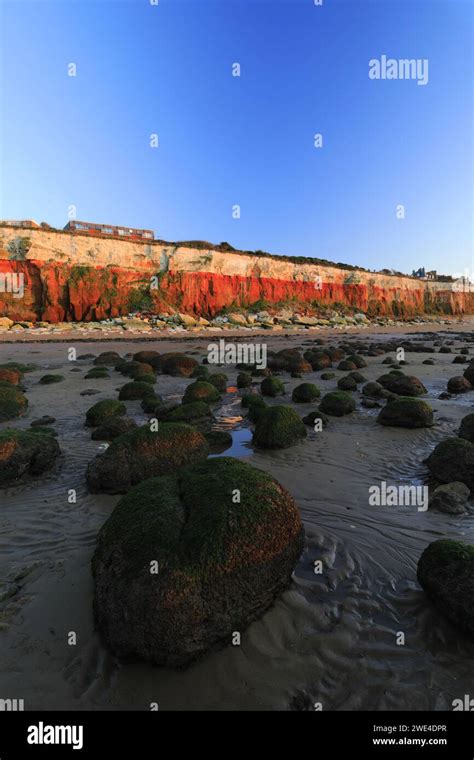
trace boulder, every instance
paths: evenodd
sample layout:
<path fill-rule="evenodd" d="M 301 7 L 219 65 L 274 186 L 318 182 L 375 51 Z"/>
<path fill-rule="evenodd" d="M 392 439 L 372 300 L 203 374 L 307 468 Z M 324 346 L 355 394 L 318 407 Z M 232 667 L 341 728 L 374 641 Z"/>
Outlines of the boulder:
<path fill-rule="evenodd" d="M 448 380 L 447 387 L 447 391 L 450 393 L 464 393 L 472 390 L 472 385 L 466 377 L 462 376 L 454 376 Z"/>
<path fill-rule="evenodd" d="M 316 409 L 310 412 L 304 417 L 302 419 L 303 423 L 309 426 L 314 427 L 315 422 L 319 420 L 321 421 L 323 427 L 327 426 L 329 422 L 329 419 L 326 414 Z"/>
<path fill-rule="evenodd" d="M 377 378 L 377 382 L 383 386 L 387 390 L 400 396 L 407 396 L 414 397 L 425 394 L 427 390 L 419 379 L 413 376 L 407 376 L 400 372 L 395 371 Z"/>
<path fill-rule="evenodd" d="M 295 410 L 288 406 L 273 406 L 262 411 L 258 416 L 252 441 L 255 446 L 266 449 L 284 449 L 296 444 L 308 434 L 304 424 Z"/>
<path fill-rule="evenodd" d="M 209 382 L 199 380 L 192 383 L 187 387 L 183 397 L 183 404 L 196 401 L 204 401 L 208 403 L 213 403 L 217 402 L 222 398 L 217 388 Z"/>
<path fill-rule="evenodd" d="M 166 474 L 180 467 L 192 464 L 208 457 L 209 447 L 201 432 L 183 423 L 160 423 L 157 431 L 152 431 L 149 426 L 140 427 L 116 438 L 105 452 L 97 456 L 88 466 L 86 476 L 88 488 L 91 493 L 124 493 L 132 486 L 148 478 Z"/>
<path fill-rule="evenodd" d="M 103 424 L 96 428 L 91 435 L 91 439 L 103 441 L 111 441 L 129 431 L 137 428 L 137 424 L 132 418 L 124 416 L 117 416 L 106 419 Z"/>
<path fill-rule="evenodd" d="M 467 440 L 474 444 L 474 412 L 462 418 L 458 435 L 459 437 Z"/>
<path fill-rule="evenodd" d="M 355 379 L 349 375 L 348 375 L 339 379 L 337 383 L 338 388 L 343 391 L 353 391 L 357 390 L 357 383 Z"/>
<path fill-rule="evenodd" d="M 322 399 L 320 406 L 320 410 L 329 415 L 334 416 L 343 416 L 349 414 L 355 410 L 356 406 L 354 399 L 349 393 L 340 390 L 327 393 Z"/>
<path fill-rule="evenodd" d="M 294 388 L 292 395 L 293 402 L 300 403 L 309 403 L 320 397 L 321 394 L 319 388 L 315 384 L 309 383 L 302 383 Z"/>
<path fill-rule="evenodd" d="M 113 351 L 103 352 L 99 356 L 95 358 L 93 364 L 97 366 L 98 365 L 113 366 L 123 361 L 119 354 Z"/>
<path fill-rule="evenodd" d="M 147 398 L 155 397 L 154 389 L 150 383 L 141 381 L 139 382 L 133 381 L 126 384 L 120 389 L 119 396 L 119 400 L 137 400 Z"/>
<path fill-rule="evenodd" d="M 261 386 L 261 393 L 266 396 L 273 397 L 285 394 L 285 389 L 282 380 L 276 377 L 270 376 L 263 379 Z"/>
<path fill-rule="evenodd" d="M 439 486 L 435 489 L 429 500 L 429 508 L 435 510 L 451 514 L 464 514 L 466 511 L 466 505 L 470 495 L 469 488 L 464 484 L 460 482 L 454 482 Z"/>
<path fill-rule="evenodd" d="M 0 381 L 9 383 L 12 385 L 17 385 L 20 383 L 22 375 L 18 370 L 10 369 L 0 369 Z"/>
<path fill-rule="evenodd" d="M 40 378 L 39 382 L 44 385 L 51 384 L 55 384 L 63 381 L 64 380 L 64 376 L 59 374 L 46 374 Z"/>
<path fill-rule="evenodd" d="M 198 365 L 198 362 L 193 358 L 181 353 L 167 353 L 161 355 L 159 365 L 162 373 L 173 376 L 186 377 L 190 377 L 195 369 Z M 155 366 L 153 362 L 151 366 Z"/>
<path fill-rule="evenodd" d="M 127 410 L 125 404 L 120 401 L 113 399 L 103 399 L 95 404 L 86 411 L 86 426 L 95 427 L 101 425 L 111 418 L 114 417 L 125 415 Z"/>
<path fill-rule="evenodd" d="M 419 399 L 411 397 L 399 397 L 394 400 L 389 402 L 380 412 L 377 419 L 377 423 L 386 426 L 409 428 L 416 428 L 429 427 L 433 425 L 433 411 L 429 404 Z"/>
<path fill-rule="evenodd" d="M 463 542 L 443 539 L 435 541 L 424 550 L 419 560 L 417 570 L 418 581 L 436 608 L 457 628 L 474 641 L 474 547 Z"/>
<path fill-rule="evenodd" d="M 304 546 L 304 533 L 297 507 L 291 495 L 270 475 L 238 460 L 220 457 L 138 485 L 123 497 L 100 531 L 92 565 L 94 584 L 94 610 L 97 627 L 114 655 L 123 659 L 137 658 L 167 667 L 184 667 L 215 648 L 231 644 L 234 631 L 243 632 L 250 623 L 263 615 L 290 584 L 292 573 Z M 233 495 L 238 489 L 241 500 L 236 504 Z M 155 562 L 159 571 L 151 572 Z"/>
<path fill-rule="evenodd" d="M 474 489 L 474 444 L 463 438 L 448 438 L 438 444 L 427 460 L 428 467 L 434 479 L 442 483 L 450 483 L 456 481 L 461 482 L 468 486 L 472 492 Z"/>
<path fill-rule="evenodd" d="M 0 422 L 11 420 L 24 414 L 28 405 L 28 401 L 25 395 L 15 386 L 5 381 L 4 381 L 3 385 L 0 385 Z"/>
<path fill-rule="evenodd" d="M 6 486 L 14 483 L 27 476 L 37 476 L 51 469 L 54 465 L 60 453 L 60 448 L 54 436 L 39 428 L 31 428 L 25 431 L 9 428 L 0 431 L 0 486 Z"/>

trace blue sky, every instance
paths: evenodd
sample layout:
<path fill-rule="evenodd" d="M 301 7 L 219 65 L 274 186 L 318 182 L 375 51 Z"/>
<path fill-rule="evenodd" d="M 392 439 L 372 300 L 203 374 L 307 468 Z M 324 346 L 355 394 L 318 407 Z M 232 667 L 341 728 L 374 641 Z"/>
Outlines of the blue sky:
<path fill-rule="evenodd" d="M 375 268 L 392 267 L 405 272 L 422 265 L 449 273 L 473 269 L 473 178 L 472 5 L 470 0 L 324 0 L 320 7 L 311 0 L 159 0 L 157 7 L 148 0 L 0 0 L 2 19 L 1 105 L 3 126 L 0 138 L 2 186 L 0 214 L 1 218 L 32 218 L 63 227 L 71 204 L 76 207 L 78 219 L 150 228 L 162 239 L 227 241 L 240 248 L 319 257 Z M 368 60 L 381 57 L 429 59 L 429 83 L 422 87 L 412 80 L 370 80 Z M 323 148 L 314 148 L 313 134 L 323 134 Z M 159 148 L 150 147 L 150 134 L 158 133 Z M 241 65 L 241 77 L 232 77 L 232 63 Z M 405 206 L 405 219 L 396 218 L 397 205 Z M 233 219 L 232 206 L 240 205 L 241 219 Z M 67 76 L 70 62 L 77 66 L 77 76 Z"/>

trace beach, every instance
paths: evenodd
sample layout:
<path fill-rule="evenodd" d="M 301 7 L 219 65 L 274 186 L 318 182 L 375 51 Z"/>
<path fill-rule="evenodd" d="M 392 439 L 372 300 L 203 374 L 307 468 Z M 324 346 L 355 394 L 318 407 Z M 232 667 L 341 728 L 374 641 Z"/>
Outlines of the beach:
<path fill-rule="evenodd" d="M 1 695 L 24 699 L 27 710 L 148 710 L 153 703 L 163 710 L 448 710 L 453 700 L 469 693 L 474 662 L 474 646 L 436 611 L 416 581 L 416 564 L 427 544 L 441 537 L 473 542 L 473 501 L 465 517 L 418 510 L 411 506 L 370 506 L 367 493 L 374 483 L 421 485 L 428 482 L 425 460 L 439 441 L 457 433 L 461 418 L 473 410 L 472 392 L 439 399 L 450 377 L 461 374 L 464 368 L 453 366 L 453 358 L 464 345 L 473 353 L 473 322 L 467 318 L 462 322 L 328 330 L 282 331 L 204 331 L 191 335 L 143 336 L 77 335 L 74 330 L 56 337 L 0 334 L 1 362 L 32 362 L 37 368 L 23 376 L 29 403 L 27 415 L 0 427 L 28 428 L 32 419 L 53 415 L 62 455 L 50 474 L 0 490 L 2 649 Z M 229 378 L 228 391 L 214 411 L 217 429 L 232 431 L 233 445 L 223 454 L 235 456 L 273 475 L 297 501 L 306 533 L 305 547 L 294 573 L 292 585 L 265 615 L 243 632 L 241 644 L 214 651 L 185 670 L 173 670 L 138 662 L 119 663 L 108 651 L 94 627 L 90 563 L 99 530 L 121 497 L 88 493 L 85 478 L 86 465 L 105 448 L 84 426 L 85 412 L 98 400 L 115 397 L 124 380 L 113 368 L 108 379 L 84 380 L 93 358 L 69 361 L 68 348 L 76 347 L 77 355 L 116 351 L 123 357 L 140 350 L 180 351 L 201 361 L 209 344 L 219 338 L 265 342 L 273 352 L 290 347 L 306 350 L 319 338 L 331 345 L 361 341 L 374 346 L 391 338 L 426 343 L 431 351 L 406 353 L 407 373 L 421 379 L 434 412 L 435 426 L 411 430 L 377 425 L 378 409 L 363 408 L 360 391 L 354 392 L 356 412 L 339 418 L 331 416 L 329 425 L 291 448 L 274 451 L 252 449 L 251 426 L 244 415 L 236 385 L 237 368 L 222 366 Z M 167 401 L 179 401 L 191 380 L 158 374 L 156 390 Z M 269 402 L 292 405 L 301 415 L 314 407 L 291 401 L 292 390 L 303 381 L 284 372 L 285 395 Z M 323 393 L 335 389 L 343 372 L 333 368 L 336 378 L 322 381 L 320 370 L 304 374 L 304 381 L 316 383 Z M 368 366 L 360 371 L 369 382 L 384 374 L 383 356 L 365 356 Z M 127 412 L 139 424 L 148 420 L 138 401 L 128 401 Z M 44 386 L 37 381 L 50 371 L 64 374 L 64 382 Z M 434 341 L 451 342 L 452 353 L 439 353 Z M 314 563 L 322 559 L 323 572 L 316 574 Z M 92 395 L 80 395 L 86 389 L 100 391 Z M 436 359 L 433 365 L 422 364 L 429 357 Z M 67 643 L 73 631 L 76 644 Z"/>

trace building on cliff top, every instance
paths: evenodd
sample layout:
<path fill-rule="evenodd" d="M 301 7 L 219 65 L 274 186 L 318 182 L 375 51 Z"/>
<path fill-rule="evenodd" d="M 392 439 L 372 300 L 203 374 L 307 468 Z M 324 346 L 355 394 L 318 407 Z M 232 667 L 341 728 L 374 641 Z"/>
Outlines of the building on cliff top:
<path fill-rule="evenodd" d="M 79 232 L 94 235 L 104 235 L 122 238 L 137 239 L 154 240 L 154 232 L 150 230 L 134 228 L 129 228 L 120 226 L 100 224 L 75 220 L 71 220 L 65 225 L 63 229 L 70 232 Z"/>

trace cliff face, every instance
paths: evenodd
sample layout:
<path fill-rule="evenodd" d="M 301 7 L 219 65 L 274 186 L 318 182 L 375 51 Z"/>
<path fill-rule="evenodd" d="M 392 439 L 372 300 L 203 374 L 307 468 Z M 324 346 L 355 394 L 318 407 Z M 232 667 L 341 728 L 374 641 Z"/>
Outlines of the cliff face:
<path fill-rule="evenodd" d="M 224 307 L 245 307 L 257 301 L 292 304 L 294 310 L 314 310 L 318 304 L 350 306 L 371 316 L 384 315 L 405 318 L 429 312 L 451 314 L 474 313 L 474 292 L 459 292 L 449 284 L 421 282 L 409 277 L 388 276 L 367 272 L 313 264 L 303 264 L 240 253 L 226 253 L 166 245 L 136 243 L 39 230 L 22 230 L 3 226 L 0 230 L 0 315 L 20 321 L 90 321 L 123 315 L 144 303 L 158 312 L 172 312 L 176 310 L 206 317 L 213 316 Z M 28 237 L 28 251 L 22 260 L 12 260 L 12 245 L 19 237 Z"/>

